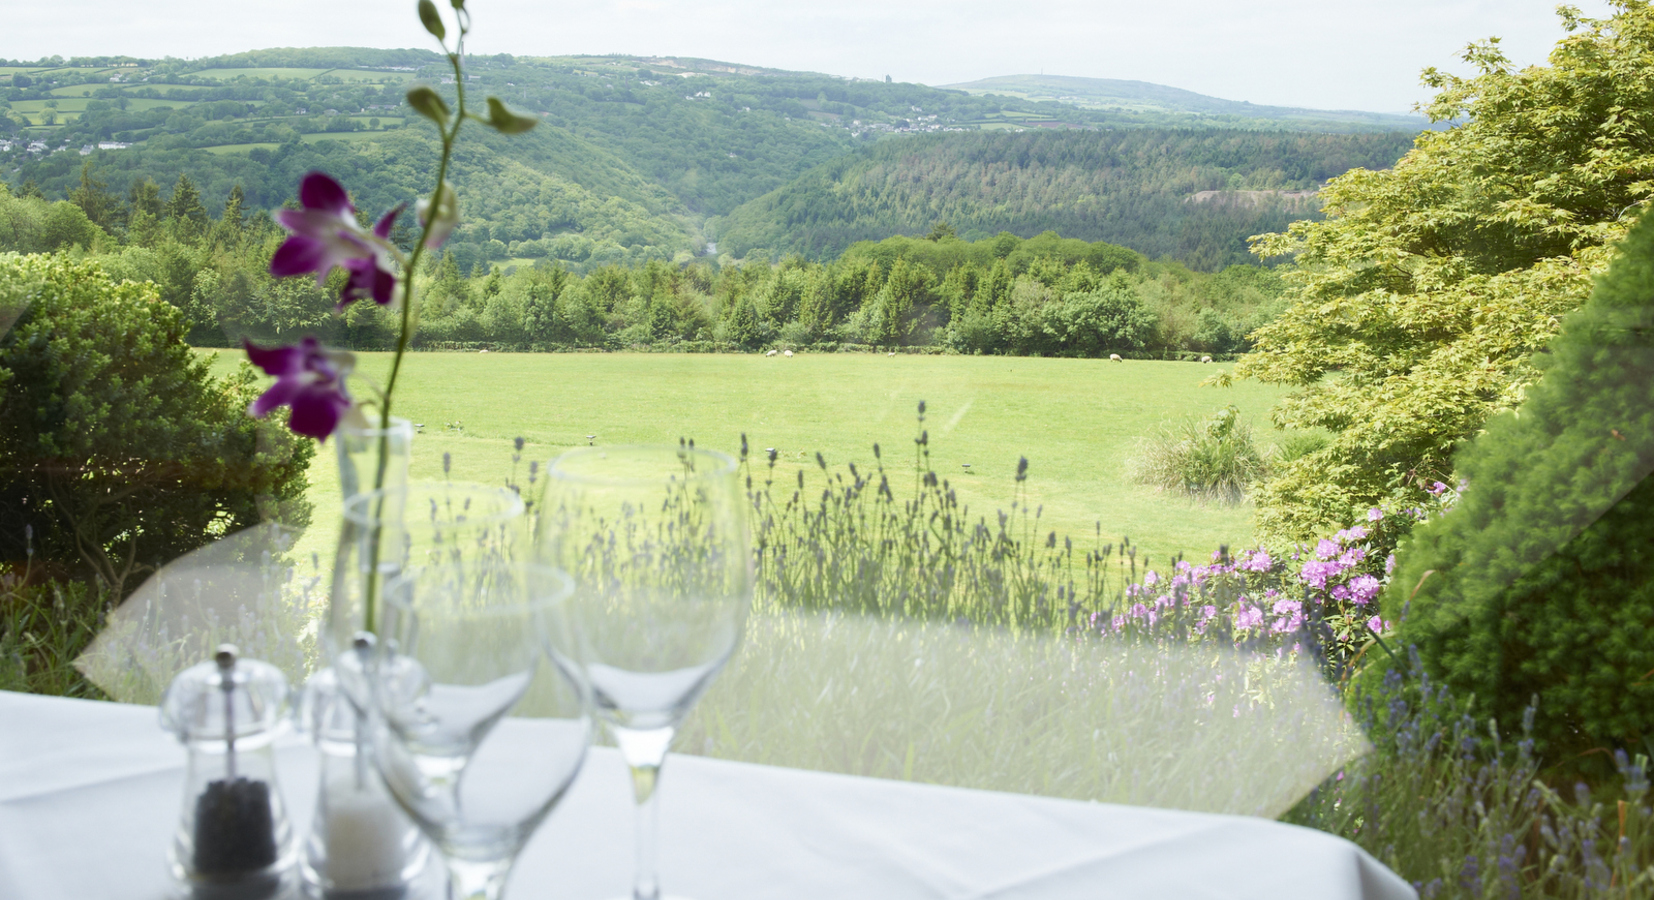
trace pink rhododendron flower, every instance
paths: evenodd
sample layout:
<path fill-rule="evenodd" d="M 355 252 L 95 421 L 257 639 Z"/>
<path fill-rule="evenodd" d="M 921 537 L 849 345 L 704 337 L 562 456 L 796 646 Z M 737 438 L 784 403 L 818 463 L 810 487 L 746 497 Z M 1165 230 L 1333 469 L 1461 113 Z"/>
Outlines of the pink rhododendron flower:
<path fill-rule="evenodd" d="M 1323 538 L 1319 540 L 1316 547 L 1315 554 L 1319 559 L 1326 560 L 1334 558 L 1341 552 L 1341 548 L 1338 543 L 1332 540 Z"/>
<path fill-rule="evenodd" d="M 1242 604 L 1236 613 L 1235 624 L 1236 629 L 1245 629 L 1257 627 L 1263 624 L 1263 611 L 1258 607 Z"/>
<path fill-rule="evenodd" d="M 313 273 L 320 287 L 335 267 L 344 269 L 350 277 L 340 299 L 340 307 L 358 299 L 370 297 L 381 306 L 392 302 L 396 280 L 392 255 L 385 242 L 402 207 L 396 207 L 379 220 L 371 232 L 364 230 L 355 218 L 355 210 L 342 186 L 328 175 L 312 171 L 302 179 L 299 194 L 301 209 L 276 211 L 275 218 L 291 234 L 271 258 L 270 273 L 278 278 Z"/>
<path fill-rule="evenodd" d="M 250 361 L 268 374 L 276 377 L 276 382 L 249 406 L 249 414 L 260 419 L 279 406 L 290 406 L 289 427 L 295 432 L 324 442 L 353 407 L 344 387 L 344 377 L 350 369 L 350 354 L 331 354 L 321 348 L 315 338 L 306 336 L 297 346 L 260 348 L 248 341 L 244 345 Z"/>
<path fill-rule="evenodd" d="M 1365 605 L 1373 600 L 1378 594 L 1381 588 L 1381 584 L 1375 576 L 1363 574 L 1351 579 L 1349 585 L 1352 595 L 1351 599 L 1357 605 Z"/>
<path fill-rule="evenodd" d="M 1375 615 L 1366 622 L 1368 629 L 1376 633 L 1382 633 L 1390 628 L 1390 623 L 1383 621 L 1380 616 Z"/>
<path fill-rule="evenodd" d="M 1433 483 L 1431 487 L 1428 490 L 1432 495 L 1439 496 L 1447 490 L 1448 486 L 1442 482 L 1438 481 Z"/>
<path fill-rule="evenodd" d="M 1266 572 L 1270 570 L 1273 564 L 1273 560 L 1265 550 L 1259 550 L 1244 554 L 1238 567 L 1246 571 L 1259 572 Z"/>
<path fill-rule="evenodd" d="M 1369 510 L 1367 515 L 1370 522 L 1377 522 L 1382 520 L 1384 516 L 1383 512 L 1379 507 L 1374 507 Z"/>

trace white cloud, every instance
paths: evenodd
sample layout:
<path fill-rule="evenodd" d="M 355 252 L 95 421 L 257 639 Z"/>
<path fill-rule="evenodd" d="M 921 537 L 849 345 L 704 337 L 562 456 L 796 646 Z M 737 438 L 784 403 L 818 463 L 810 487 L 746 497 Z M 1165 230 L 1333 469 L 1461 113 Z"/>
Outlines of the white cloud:
<path fill-rule="evenodd" d="M 1511 56 L 1521 63 L 1540 62 L 1560 35 L 1552 0 L 1198 0 L 1022 0 L 1016 3 L 982 0 L 608 0 L 552 5 L 539 0 L 472 0 L 477 25 L 473 50 L 527 55 L 617 52 L 698 56 L 767 66 L 940 84 L 997 75 L 1035 72 L 1144 80 L 1254 103 L 1399 111 L 1426 97 L 1417 76 L 1426 65 L 1455 68 L 1458 52 L 1470 41 L 1499 34 Z M 389 47 L 426 46 L 409 0 L 289 0 L 261 5 L 219 0 L 56 0 L 52 3 L 5 1 L 0 56 L 33 58 L 53 53 L 197 56 L 273 46 L 355 45 Z M 1606 0 L 1583 3 L 1587 14 L 1606 14 Z"/>

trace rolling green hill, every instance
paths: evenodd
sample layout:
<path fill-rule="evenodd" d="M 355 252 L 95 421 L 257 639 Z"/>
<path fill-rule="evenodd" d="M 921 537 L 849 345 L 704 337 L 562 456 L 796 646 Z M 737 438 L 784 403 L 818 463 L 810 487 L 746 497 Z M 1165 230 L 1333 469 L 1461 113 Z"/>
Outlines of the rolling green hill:
<path fill-rule="evenodd" d="M 1051 227 L 1089 240 L 1106 239 L 1153 255 L 1188 254 L 1203 268 L 1235 260 L 1239 238 L 1309 212 L 1307 205 L 1246 200 L 1237 212 L 1221 202 L 1179 207 L 1186 192 L 1238 188 L 1307 187 L 1338 170 L 1333 163 L 1388 164 L 1400 137 L 1346 133 L 1375 127 L 1375 121 L 1281 120 L 1165 104 L 1115 109 L 753 67 L 704 59 L 612 56 L 520 57 L 470 58 L 467 93 L 494 95 L 540 118 L 541 126 L 519 141 L 475 132 L 458 161 L 457 179 L 468 220 L 450 246 L 462 268 L 543 260 L 577 268 L 699 255 L 714 232 L 725 249 L 834 253 L 853 241 L 927 229 L 938 217 L 953 220 L 961 232 L 1011 230 L 1028 237 Z M 408 85 L 424 81 L 453 96 L 441 57 L 427 51 L 350 48 L 282 48 L 198 60 L 76 59 L 0 66 L 0 176 L 21 194 L 30 183 L 49 199 L 67 198 L 87 177 L 123 199 L 151 179 L 165 192 L 185 173 L 200 187 L 206 206 L 218 209 L 238 184 L 252 208 L 271 210 L 289 199 L 300 174 L 316 167 L 337 174 L 369 213 L 406 201 L 427 184 L 436 154 L 435 133 L 402 102 Z M 1190 144 L 1163 127 L 1199 128 L 1221 157 L 1169 164 L 1143 148 Z M 1120 140 L 1105 135 L 1139 134 L 1119 161 L 1081 152 L 1054 161 L 1049 149 Z M 1247 157 L 1306 140 L 1313 161 L 1271 181 L 1278 160 Z M 969 189 L 963 162 L 994 146 L 990 183 Z M 125 208 L 101 212 L 101 224 L 120 236 Z M 891 153 L 911 185 L 874 187 L 894 172 Z M 799 211 L 800 197 L 829 199 L 821 209 Z M 857 173 L 853 191 L 835 173 Z M 1300 129 L 1298 138 L 1274 134 L 1282 126 Z M 839 186 L 822 195 L 823 177 Z"/>
<path fill-rule="evenodd" d="M 1411 147 L 1411 133 L 1347 135 L 1140 129 L 1136 130 L 953 135 L 880 143 L 816 168 L 789 185 L 746 204 L 708 226 L 724 252 L 741 255 L 756 247 L 771 253 L 795 252 L 814 258 L 833 257 L 852 243 L 897 234 L 924 234 L 942 220 L 968 240 L 1008 231 L 1027 237 L 1052 229 L 1066 237 L 1120 244 L 1155 258 L 1169 256 L 1206 271 L 1252 261 L 1244 240 L 1250 235 L 1283 229 L 1290 220 L 1315 214 L 1311 192 L 1324 180 L 1354 167 L 1386 168 Z"/>
<path fill-rule="evenodd" d="M 1256 105 L 1246 102 L 1221 99 L 1173 87 L 1140 81 L 1025 74 L 993 77 L 970 82 L 941 86 L 980 96 L 995 95 L 1033 101 L 1052 101 L 1094 110 L 1177 115 L 1212 118 L 1220 121 L 1236 119 L 1269 121 L 1281 127 L 1330 130 L 1367 128 L 1417 132 L 1429 125 L 1422 116 L 1345 110 L 1324 110 Z"/>

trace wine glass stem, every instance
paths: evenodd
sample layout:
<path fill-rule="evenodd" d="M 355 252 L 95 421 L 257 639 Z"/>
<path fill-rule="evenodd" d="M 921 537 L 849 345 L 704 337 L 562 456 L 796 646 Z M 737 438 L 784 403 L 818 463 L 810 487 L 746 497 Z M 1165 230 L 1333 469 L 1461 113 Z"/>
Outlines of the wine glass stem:
<path fill-rule="evenodd" d="M 660 893 L 657 869 L 657 849 L 659 820 L 657 792 L 653 789 L 658 781 L 660 766 L 633 767 L 632 773 L 636 803 L 636 857 L 635 862 L 633 900 L 659 900 Z"/>
<path fill-rule="evenodd" d="M 450 885 L 449 900 L 500 900 L 513 862 L 511 858 L 495 861 L 475 861 L 446 858 Z"/>
<path fill-rule="evenodd" d="M 613 730 L 621 753 L 630 767 L 637 813 L 636 824 L 636 851 L 633 900 L 659 900 L 660 892 L 657 868 L 658 808 L 658 784 L 660 774 L 674 731 L 671 727 L 655 729 L 631 729 L 615 726 Z"/>

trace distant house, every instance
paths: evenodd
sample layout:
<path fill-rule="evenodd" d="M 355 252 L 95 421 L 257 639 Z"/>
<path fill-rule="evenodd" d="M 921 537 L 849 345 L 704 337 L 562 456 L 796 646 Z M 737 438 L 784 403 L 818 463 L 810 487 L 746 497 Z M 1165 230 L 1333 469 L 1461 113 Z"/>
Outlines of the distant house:
<path fill-rule="evenodd" d="M 79 155 L 88 156 L 92 153 L 94 149 L 93 145 L 90 144 L 84 145 L 79 149 Z"/>
<path fill-rule="evenodd" d="M 99 142 L 96 149 L 103 150 L 122 150 L 131 148 L 131 144 L 126 142 L 119 142 L 110 141 L 106 142 Z"/>

